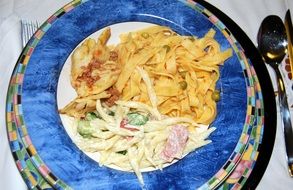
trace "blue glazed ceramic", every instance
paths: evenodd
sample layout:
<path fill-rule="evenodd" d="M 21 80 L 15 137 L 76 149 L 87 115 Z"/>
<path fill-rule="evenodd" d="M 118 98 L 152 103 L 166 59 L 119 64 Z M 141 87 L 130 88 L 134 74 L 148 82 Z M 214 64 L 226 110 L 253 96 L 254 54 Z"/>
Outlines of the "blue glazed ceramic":
<path fill-rule="evenodd" d="M 22 110 L 27 131 L 38 154 L 55 176 L 74 189 L 123 189 L 132 190 L 141 188 L 135 174 L 131 172 L 124 172 L 109 168 L 100 166 L 78 149 L 67 134 L 61 122 L 58 112 L 57 99 L 57 87 L 60 73 L 66 60 L 75 47 L 83 40 L 95 32 L 107 26 L 125 22 L 144 22 L 168 26 L 180 34 L 202 37 L 211 27 L 217 31 L 215 38 L 221 45 L 222 50 L 232 47 L 220 29 L 208 19 L 208 17 L 185 1 L 167 0 L 163 1 L 143 0 L 120 0 L 111 2 L 104 0 L 92 0 L 81 4 L 70 11 L 60 16 L 50 27 L 35 47 L 25 71 L 22 89 Z M 245 125 L 248 100 L 247 89 L 249 84 L 245 71 L 239 60 L 238 55 L 234 52 L 232 57 L 221 67 L 221 77 L 217 84 L 222 93 L 221 98 L 217 105 L 218 113 L 216 120 L 211 124 L 218 129 L 208 138 L 214 142 L 191 153 L 176 163 L 160 171 L 144 172 L 145 189 L 196 189 L 207 183 L 227 162 L 235 150 Z"/>

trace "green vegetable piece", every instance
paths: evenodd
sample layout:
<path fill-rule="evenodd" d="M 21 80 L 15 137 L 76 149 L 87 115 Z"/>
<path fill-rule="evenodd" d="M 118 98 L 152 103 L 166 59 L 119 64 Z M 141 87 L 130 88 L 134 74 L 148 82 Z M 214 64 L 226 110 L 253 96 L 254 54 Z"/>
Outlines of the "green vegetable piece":
<path fill-rule="evenodd" d="M 162 47 L 166 49 L 166 52 L 169 52 L 170 50 L 170 46 L 169 45 L 165 45 Z"/>
<path fill-rule="evenodd" d="M 146 39 L 149 38 L 149 34 L 147 32 L 143 32 L 141 35 L 142 37 Z"/>
<path fill-rule="evenodd" d="M 90 121 L 94 119 L 98 118 L 96 114 L 93 112 L 88 112 L 85 117 L 86 120 Z"/>
<path fill-rule="evenodd" d="M 195 38 L 192 36 L 191 35 L 188 39 L 193 42 L 195 41 Z"/>
<path fill-rule="evenodd" d="M 179 71 L 180 76 L 185 79 L 187 72 L 188 71 Z"/>
<path fill-rule="evenodd" d="M 179 84 L 181 89 L 184 90 L 187 88 L 187 82 L 185 81 L 180 81 Z"/>
<path fill-rule="evenodd" d="M 92 134 L 94 131 L 94 129 L 90 126 L 90 122 L 87 120 L 81 120 L 78 122 L 77 131 L 78 133 L 85 138 L 91 138 Z"/>
<path fill-rule="evenodd" d="M 219 90 L 215 90 L 212 95 L 212 99 L 215 101 L 219 101 L 220 99 L 220 91 Z"/>
<path fill-rule="evenodd" d="M 110 110 L 107 114 L 111 116 L 115 116 L 115 112 L 111 111 Z"/>
<path fill-rule="evenodd" d="M 116 153 L 124 155 L 126 155 L 127 151 L 128 150 L 122 150 L 124 151 L 120 151 L 116 152 Z"/>
<path fill-rule="evenodd" d="M 128 113 L 127 115 L 128 123 L 132 125 L 137 125 L 135 126 L 143 125 L 147 122 L 149 118 L 146 116 L 140 114 L 136 112 L 132 113 Z"/>

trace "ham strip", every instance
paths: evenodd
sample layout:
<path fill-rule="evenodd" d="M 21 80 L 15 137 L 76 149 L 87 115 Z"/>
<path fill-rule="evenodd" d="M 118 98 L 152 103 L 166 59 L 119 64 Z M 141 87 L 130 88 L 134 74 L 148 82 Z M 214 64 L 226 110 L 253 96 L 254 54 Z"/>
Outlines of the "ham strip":
<path fill-rule="evenodd" d="M 123 121 L 120 122 L 120 128 L 129 129 L 127 130 L 134 131 L 138 131 L 137 127 L 129 124 L 127 119 L 125 118 L 121 120 Z"/>
<path fill-rule="evenodd" d="M 188 131 L 185 126 L 180 125 L 176 125 L 174 126 L 173 126 L 168 137 L 166 144 L 161 154 L 161 158 L 169 162 L 171 162 L 174 158 L 178 158 L 178 159 L 182 157 L 182 154 L 188 138 Z"/>

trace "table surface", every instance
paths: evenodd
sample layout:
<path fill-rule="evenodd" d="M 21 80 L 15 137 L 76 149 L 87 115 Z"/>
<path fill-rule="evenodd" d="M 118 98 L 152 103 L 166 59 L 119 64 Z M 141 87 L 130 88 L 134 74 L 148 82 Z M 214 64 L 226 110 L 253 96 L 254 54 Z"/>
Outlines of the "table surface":
<path fill-rule="evenodd" d="M 36 20 L 43 22 L 51 15 L 61 7 L 71 1 L 68 0 L 44 0 L 40 1 L 36 0 L 0 0 L 0 74 L 1 78 L 0 83 L 0 140 L 0 188 L 7 190 L 23 190 L 27 188 L 14 162 L 8 143 L 5 120 L 5 102 L 6 94 L 10 77 L 15 64 L 22 49 L 21 45 L 20 28 L 20 19 Z M 284 18 L 287 9 L 290 8 L 293 13 L 293 0 L 244 0 L 208 0 L 208 2 L 221 10 L 237 23 L 248 36 L 255 45 L 258 28 L 262 20 L 268 15 L 274 14 Z M 257 188 L 259 190 L 282 189 L 280 190 L 292 189 L 293 183 L 293 178 L 288 177 L 285 152 L 280 116 L 278 107 L 277 122 L 277 131 L 274 149 L 268 166 L 264 175 Z M 285 67 L 283 64 L 281 68 L 286 85 L 289 104 L 293 105 L 293 100 L 292 81 L 288 79 L 287 73 L 285 71 Z M 274 73 L 272 69 L 267 67 L 273 83 L 274 88 L 276 91 L 276 86 Z"/>

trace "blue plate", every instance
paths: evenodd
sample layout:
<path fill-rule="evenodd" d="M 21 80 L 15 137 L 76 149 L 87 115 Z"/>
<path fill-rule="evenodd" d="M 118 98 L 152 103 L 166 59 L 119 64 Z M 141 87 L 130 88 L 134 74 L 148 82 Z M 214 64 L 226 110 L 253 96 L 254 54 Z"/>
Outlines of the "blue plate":
<path fill-rule="evenodd" d="M 220 69 L 221 77 L 216 86 L 222 91 L 221 98 L 217 105 L 218 113 L 216 120 L 211 124 L 218 129 L 208 138 L 214 142 L 189 154 L 181 160 L 161 171 L 144 172 L 143 176 L 147 189 L 193 189 L 201 187 L 215 187 L 227 177 L 239 160 L 247 144 L 251 128 L 255 125 L 255 95 L 252 89 L 254 84 L 250 74 L 250 65 L 246 60 L 241 47 L 222 22 L 218 20 L 206 9 L 199 4 L 193 2 L 168 0 L 160 1 L 143 0 L 137 1 L 129 0 L 110 2 L 103 0 L 93 0 L 91 1 L 75 1 L 65 7 L 52 16 L 40 29 L 31 40 L 22 55 L 17 66 L 17 70 L 23 73 L 23 81 L 19 81 L 19 90 L 15 94 L 19 111 L 18 117 L 24 122 L 20 125 L 27 133 L 21 134 L 24 143 L 35 165 L 46 179 L 57 189 L 64 189 L 68 188 L 79 189 L 141 189 L 139 183 L 134 173 L 120 171 L 105 167 L 101 167 L 94 161 L 77 148 L 65 131 L 58 113 L 57 96 L 57 88 L 60 74 L 64 65 L 70 54 L 79 43 L 90 35 L 107 26 L 120 23 L 142 22 L 168 26 L 180 34 L 202 37 L 212 27 L 216 32 L 215 38 L 221 45 L 222 51 L 230 47 L 234 50 L 233 55 Z"/>

